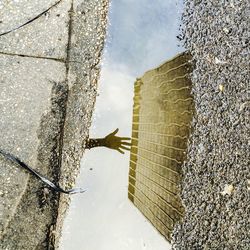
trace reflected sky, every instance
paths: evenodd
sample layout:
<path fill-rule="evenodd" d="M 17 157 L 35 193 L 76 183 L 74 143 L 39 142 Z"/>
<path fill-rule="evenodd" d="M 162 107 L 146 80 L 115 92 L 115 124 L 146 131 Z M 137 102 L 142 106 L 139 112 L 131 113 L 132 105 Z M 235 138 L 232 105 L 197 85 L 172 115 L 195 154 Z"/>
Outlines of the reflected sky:
<path fill-rule="evenodd" d="M 90 138 L 102 137 L 113 131 L 115 128 L 119 128 L 118 136 L 131 136 L 133 95 L 133 87 L 136 77 L 140 77 L 144 72 L 158 65 L 184 50 L 178 46 L 177 36 L 182 6 L 182 1 L 172 0 L 113 0 L 110 9 L 108 34 L 104 56 L 96 106 L 90 131 Z M 122 155 L 117 152 L 104 148 L 95 148 L 90 150 L 86 150 L 81 165 L 81 173 L 77 182 L 77 186 L 88 187 L 88 191 L 81 195 L 72 195 L 72 202 L 66 219 L 61 242 L 61 250 L 152 250 L 167 250 L 169 246 L 167 242 L 127 198 L 129 159 L 129 153 Z"/>
<path fill-rule="evenodd" d="M 131 74 L 137 77 L 141 75 L 147 70 L 157 66 L 168 58 L 173 56 L 182 49 L 177 46 L 176 35 L 178 35 L 178 31 L 179 19 L 182 7 L 182 1 L 170 0 L 157 0 L 153 1 L 147 0 L 113 0 L 111 6 L 109 34 L 107 53 L 105 54 L 105 58 L 108 62 L 112 62 L 113 66 L 120 67 L 125 67 L 129 72 Z"/>

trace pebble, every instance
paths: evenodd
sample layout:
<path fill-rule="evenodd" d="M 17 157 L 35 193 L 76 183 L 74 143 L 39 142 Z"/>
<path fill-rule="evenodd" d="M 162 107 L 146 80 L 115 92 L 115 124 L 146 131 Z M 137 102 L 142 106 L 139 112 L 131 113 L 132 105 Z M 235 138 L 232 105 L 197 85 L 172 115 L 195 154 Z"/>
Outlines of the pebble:
<path fill-rule="evenodd" d="M 229 184 L 225 185 L 224 190 L 220 193 L 224 196 L 225 195 L 231 195 L 234 188 L 233 185 L 227 185 Z"/>

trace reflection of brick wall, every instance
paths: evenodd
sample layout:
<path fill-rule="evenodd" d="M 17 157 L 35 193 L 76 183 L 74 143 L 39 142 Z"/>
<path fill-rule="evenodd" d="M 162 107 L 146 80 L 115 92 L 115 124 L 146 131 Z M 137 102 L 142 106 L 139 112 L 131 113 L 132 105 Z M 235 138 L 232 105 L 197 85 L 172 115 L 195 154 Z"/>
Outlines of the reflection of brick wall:
<path fill-rule="evenodd" d="M 171 241 L 171 232 L 176 221 L 180 219 L 184 212 L 184 208 L 181 204 L 178 194 L 178 186 L 180 179 L 181 166 L 185 158 L 185 152 L 187 144 L 187 140 L 190 130 L 190 123 L 192 116 L 193 106 L 192 99 L 190 95 L 191 85 L 188 75 L 191 70 L 190 64 L 187 62 L 190 58 L 189 54 L 183 53 L 158 67 L 145 73 L 142 78 L 136 80 L 135 85 L 135 89 L 132 132 L 132 146 L 130 158 L 129 185 L 128 197 L 151 222 L 167 240 Z"/>

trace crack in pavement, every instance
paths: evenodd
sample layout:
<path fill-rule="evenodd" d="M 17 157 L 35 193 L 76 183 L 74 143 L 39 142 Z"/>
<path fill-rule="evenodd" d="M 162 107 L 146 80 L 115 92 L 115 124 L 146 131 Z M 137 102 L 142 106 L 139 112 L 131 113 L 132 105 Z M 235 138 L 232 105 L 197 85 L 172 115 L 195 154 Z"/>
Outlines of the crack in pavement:
<path fill-rule="evenodd" d="M 30 55 L 22 54 L 11 53 L 5 52 L 0 51 L 0 55 L 16 56 L 22 57 L 33 58 L 41 59 L 52 60 L 57 61 L 62 63 L 66 63 L 67 62 L 63 59 L 51 57 L 39 56 Z"/>
<path fill-rule="evenodd" d="M 17 56 L 21 57 L 40 59 L 51 60 L 63 63 L 67 64 L 66 63 L 70 64 L 68 63 L 74 63 L 83 64 L 85 63 L 74 60 L 66 60 L 62 58 L 49 57 L 43 56 L 39 56 L 23 54 L 19 54 L 7 52 L 0 51 L 0 55 Z M 93 65 L 95 66 L 98 64 Z M 93 67 L 92 65 L 91 70 Z"/>
<path fill-rule="evenodd" d="M 0 34 L 0 36 L 2 36 L 12 32 L 21 28 L 29 24 L 37 19 L 42 16 L 42 15 L 46 13 L 54 7 L 58 5 L 62 0 L 60 0 L 54 4 L 44 11 L 33 18 L 25 23 L 15 28 Z"/>

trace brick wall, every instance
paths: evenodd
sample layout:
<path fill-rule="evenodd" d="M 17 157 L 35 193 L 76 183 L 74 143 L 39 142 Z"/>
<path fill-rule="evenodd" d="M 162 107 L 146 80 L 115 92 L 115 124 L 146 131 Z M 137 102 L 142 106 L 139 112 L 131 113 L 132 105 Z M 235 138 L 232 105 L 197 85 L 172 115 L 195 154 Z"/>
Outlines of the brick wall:
<path fill-rule="evenodd" d="M 134 86 L 134 99 L 132 133 L 132 145 L 130 159 L 129 182 L 128 197 L 134 204 L 150 221 L 167 240 L 171 241 L 171 233 L 175 223 L 183 216 L 184 210 L 179 197 L 178 185 L 181 177 L 181 167 L 185 158 L 188 137 L 190 132 L 190 126 L 193 110 L 193 101 L 190 93 L 191 89 L 191 82 L 188 77 L 191 70 L 191 65 L 187 61 L 191 58 L 187 53 L 183 53 L 164 63 L 158 67 L 145 73 L 142 77 L 137 79 Z"/>

